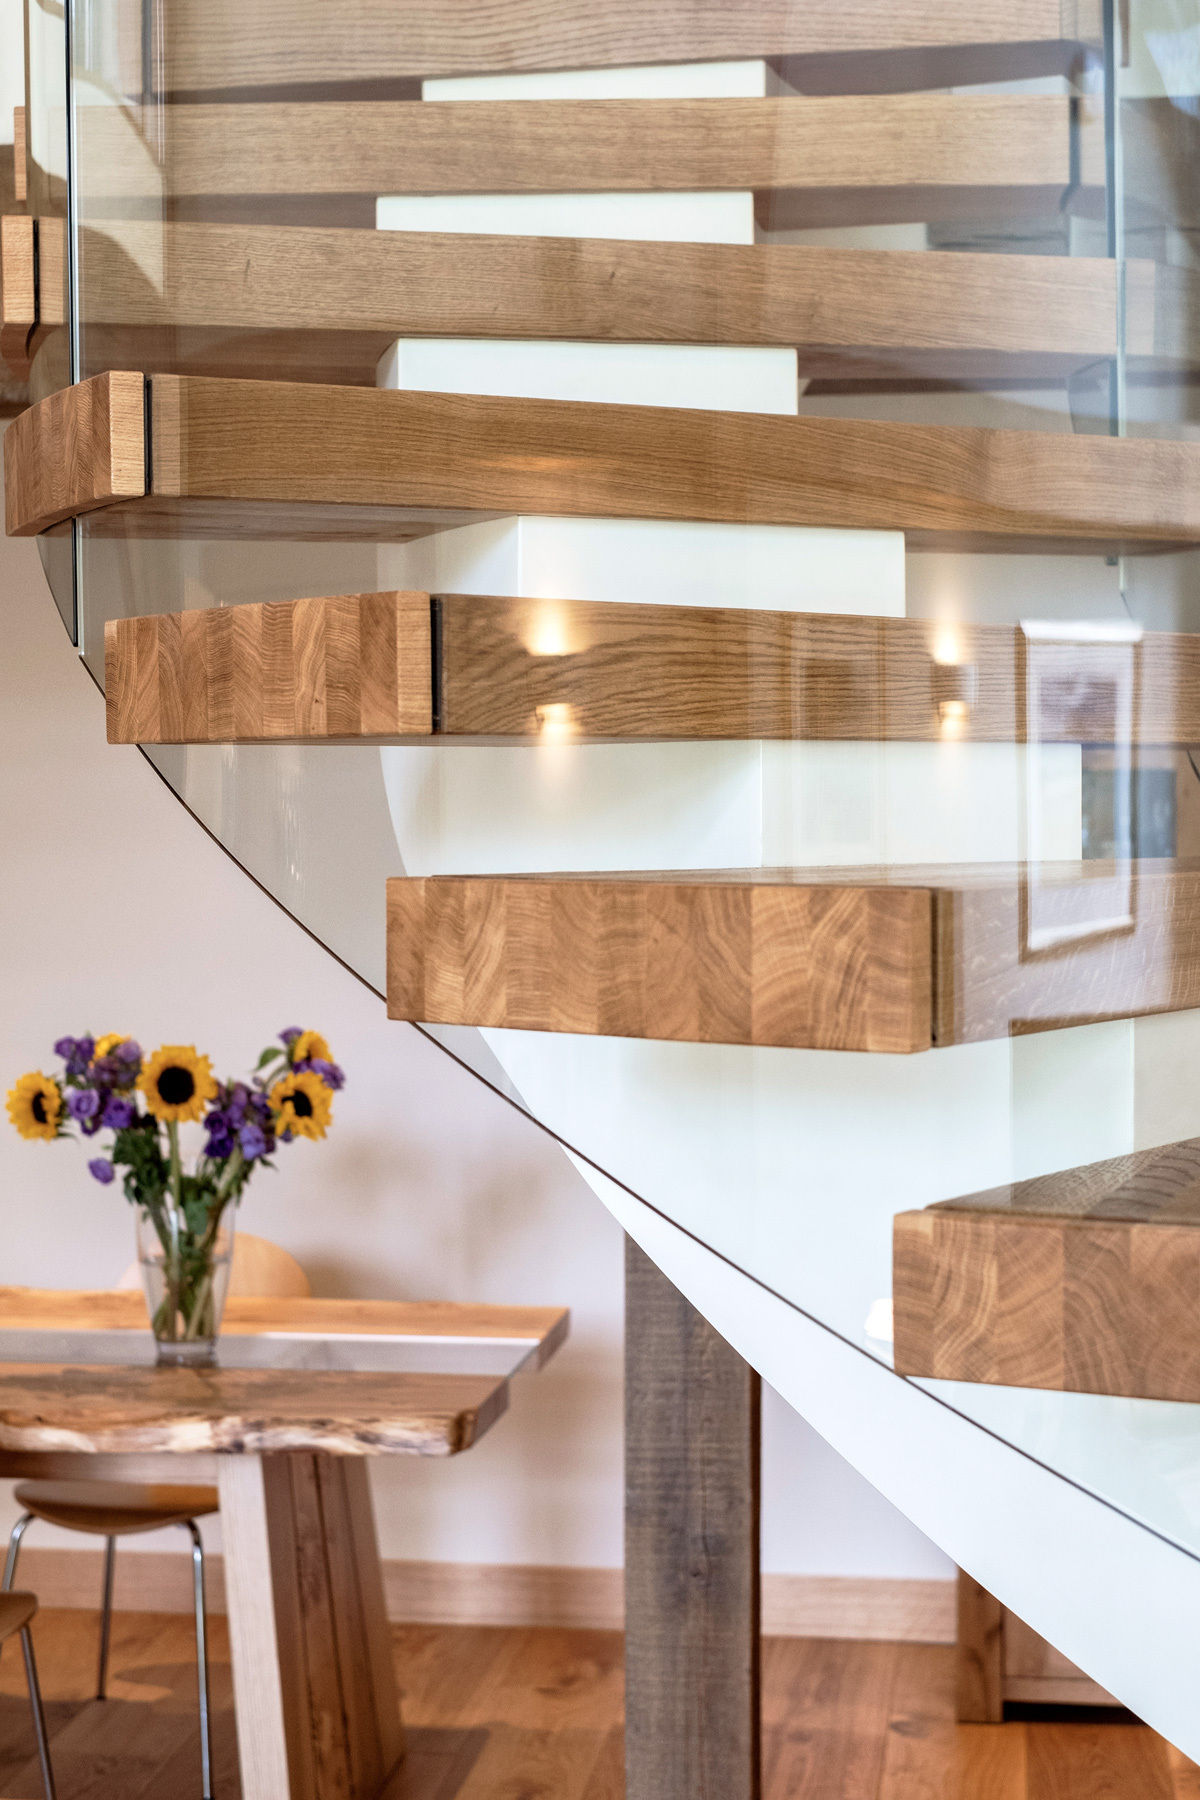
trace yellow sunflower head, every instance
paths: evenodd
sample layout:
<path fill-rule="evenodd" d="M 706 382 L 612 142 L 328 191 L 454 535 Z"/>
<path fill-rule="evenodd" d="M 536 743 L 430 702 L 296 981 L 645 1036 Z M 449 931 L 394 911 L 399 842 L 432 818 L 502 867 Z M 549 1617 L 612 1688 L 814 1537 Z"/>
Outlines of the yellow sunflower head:
<path fill-rule="evenodd" d="M 107 1033 L 96 1041 L 92 1060 L 97 1061 L 107 1056 L 120 1045 L 128 1040 L 129 1033 Z"/>
<path fill-rule="evenodd" d="M 269 1100 L 276 1119 L 276 1131 L 315 1140 L 323 1138 L 332 1118 L 331 1092 L 313 1071 L 293 1071 L 281 1079 L 271 1090 Z"/>
<path fill-rule="evenodd" d="M 63 1102 L 60 1089 L 52 1079 L 38 1071 L 21 1077 L 7 1095 L 6 1103 L 11 1122 L 22 1137 L 32 1140 L 39 1139 L 51 1141 L 57 1137 Z"/>
<path fill-rule="evenodd" d="M 193 1046 L 162 1046 L 146 1062 L 136 1085 L 146 1098 L 148 1110 L 159 1120 L 170 1123 L 194 1122 L 201 1119 L 206 1104 L 216 1096 L 218 1085 L 213 1075 L 209 1057 L 198 1055 Z"/>
<path fill-rule="evenodd" d="M 333 1061 L 332 1053 L 326 1039 L 317 1032 L 309 1030 L 300 1033 L 290 1046 L 290 1059 L 293 1064 L 313 1060 Z"/>

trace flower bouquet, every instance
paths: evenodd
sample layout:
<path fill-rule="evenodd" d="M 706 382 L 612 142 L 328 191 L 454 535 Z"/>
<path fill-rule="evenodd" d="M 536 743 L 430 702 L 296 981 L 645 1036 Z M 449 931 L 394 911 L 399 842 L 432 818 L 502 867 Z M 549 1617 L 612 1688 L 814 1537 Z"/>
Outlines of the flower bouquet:
<path fill-rule="evenodd" d="M 86 1141 L 111 1131 L 107 1152 L 88 1161 L 91 1176 L 107 1186 L 121 1173 L 125 1196 L 136 1209 L 139 1261 L 159 1362 L 212 1365 L 230 1272 L 233 1235 L 232 1212 L 257 1167 L 272 1167 L 277 1144 L 324 1137 L 331 1120 L 332 1093 L 345 1083 L 323 1036 L 291 1027 L 264 1050 L 247 1081 L 218 1082 L 209 1059 L 190 1046 L 165 1045 L 146 1058 L 136 1041 L 120 1033 L 60 1039 L 53 1048 L 64 1065 L 60 1076 L 34 1072 L 21 1077 L 7 1095 L 9 1119 L 25 1139 L 53 1141 L 76 1129 Z M 180 1127 L 202 1125 L 205 1141 L 185 1171 Z"/>

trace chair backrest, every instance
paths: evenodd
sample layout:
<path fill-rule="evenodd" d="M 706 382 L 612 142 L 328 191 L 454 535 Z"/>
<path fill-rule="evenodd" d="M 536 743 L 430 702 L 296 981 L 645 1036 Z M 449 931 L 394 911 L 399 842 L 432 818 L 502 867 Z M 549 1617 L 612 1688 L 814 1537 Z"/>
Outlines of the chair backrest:
<path fill-rule="evenodd" d="M 303 1298 L 311 1295 L 311 1286 L 303 1268 L 289 1252 L 267 1239 L 239 1231 L 235 1237 L 229 1295 L 252 1298 Z M 135 1261 L 125 1272 L 118 1284 L 119 1288 L 136 1288 L 140 1286 L 139 1266 Z"/>

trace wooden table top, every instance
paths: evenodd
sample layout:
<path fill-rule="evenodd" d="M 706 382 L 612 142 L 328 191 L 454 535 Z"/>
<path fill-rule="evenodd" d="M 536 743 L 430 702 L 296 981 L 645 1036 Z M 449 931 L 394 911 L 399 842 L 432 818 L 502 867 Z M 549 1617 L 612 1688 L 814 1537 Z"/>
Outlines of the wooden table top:
<path fill-rule="evenodd" d="M 404 1454 L 453 1455 L 472 1446 L 507 1408 L 510 1374 L 545 1363 L 567 1336 L 570 1314 L 559 1308 L 359 1300 L 230 1298 L 224 1316 L 230 1364 L 208 1369 L 158 1368 L 149 1363 L 149 1326 L 144 1298 L 138 1290 L 74 1291 L 0 1287 L 0 1456 L 210 1456 L 216 1453 L 304 1451 L 346 1455 Z M 366 1367 L 287 1366 L 288 1348 L 328 1344 L 351 1360 L 358 1340 Z M 237 1340 L 258 1350 L 250 1366 L 238 1366 Z M 397 1367 L 387 1365 L 388 1344 L 397 1346 Z"/>
<path fill-rule="evenodd" d="M 273 1334 L 304 1336 L 416 1339 L 447 1343 L 468 1341 L 528 1344 L 539 1367 L 561 1346 L 569 1331 L 570 1313 L 564 1308 L 465 1304 L 444 1301 L 402 1302 L 351 1299 L 230 1297 L 226 1304 L 223 1331 L 226 1336 Z M 146 1305 L 140 1290 L 46 1290 L 24 1287 L 0 1287 L 0 1331 L 149 1331 Z M 0 1335 L 0 1359 L 5 1353 Z"/>
<path fill-rule="evenodd" d="M 136 1366 L 82 1367 L 69 1365 L 0 1363 L 0 1452 L 121 1455 L 304 1451 L 353 1456 L 395 1454 L 451 1456 L 473 1445 L 508 1407 L 508 1381 L 487 1376 L 363 1373 L 339 1371 L 215 1369 L 198 1370 Z"/>

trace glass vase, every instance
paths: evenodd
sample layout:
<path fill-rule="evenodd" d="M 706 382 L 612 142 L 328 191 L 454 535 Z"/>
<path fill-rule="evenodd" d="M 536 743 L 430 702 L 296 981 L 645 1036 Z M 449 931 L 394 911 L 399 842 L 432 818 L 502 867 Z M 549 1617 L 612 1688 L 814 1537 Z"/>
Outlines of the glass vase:
<path fill-rule="evenodd" d="M 159 1209 L 137 1208 L 137 1247 L 140 1272 L 156 1348 L 156 1362 L 163 1366 L 212 1367 L 216 1362 L 216 1347 L 229 1283 L 235 1226 L 231 1207 L 200 1231 L 193 1230 L 175 1208 L 165 1206 Z"/>

